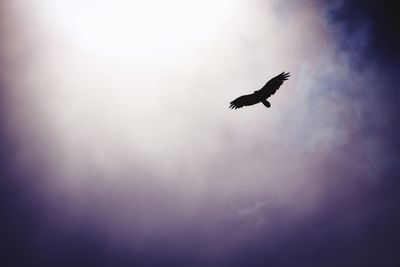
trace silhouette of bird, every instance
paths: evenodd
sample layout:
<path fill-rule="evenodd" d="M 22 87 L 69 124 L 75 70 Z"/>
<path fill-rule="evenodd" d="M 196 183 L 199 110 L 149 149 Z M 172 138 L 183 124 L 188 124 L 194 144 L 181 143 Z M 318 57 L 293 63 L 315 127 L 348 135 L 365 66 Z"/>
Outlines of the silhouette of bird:
<path fill-rule="evenodd" d="M 290 77 L 290 73 L 281 72 L 282 73 L 271 79 L 259 90 L 254 92 L 253 94 L 245 95 L 241 96 L 230 102 L 230 109 L 236 109 L 240 108 L 244 106 L 248 106 L 260 103 L 260 102 L 264 104 L 267 108 L 271 107 L 270 102 L 266 100 L 277 91 L 283 83 L 286 80 Z"/>

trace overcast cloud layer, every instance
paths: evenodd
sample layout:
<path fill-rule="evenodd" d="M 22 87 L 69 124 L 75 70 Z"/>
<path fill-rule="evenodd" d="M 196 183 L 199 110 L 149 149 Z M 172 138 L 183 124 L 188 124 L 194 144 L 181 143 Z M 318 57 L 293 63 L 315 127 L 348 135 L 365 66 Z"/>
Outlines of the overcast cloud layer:
<path fill-rule="evenodd" d="M 398 191 L 399 162 L 398 91 L 398 29 L 395 8 L 388 0 L 377 6 L 367 1 L 344 1 L 335 4 L 319 1 L 216 1 L 212 4 L 185 4 L 177 0 L 161 7 L 121 1 L 111 5 L 88 1 L 57 3 L 38 0 L 35 4 L 4 2 L 1 9 L 1 92 L 1 175 L 2 261 L 8 266 L 177 266 L 397 266 L 399 243 Z M 272 109 L 256 106 L 234 111 L 228 109 L 229 101 L 241 94 L 257 90 L 270 78 L 285 70 L 293 75 L 271 99 Z M 153 22 L 163 16 L 163 24 Z"/>

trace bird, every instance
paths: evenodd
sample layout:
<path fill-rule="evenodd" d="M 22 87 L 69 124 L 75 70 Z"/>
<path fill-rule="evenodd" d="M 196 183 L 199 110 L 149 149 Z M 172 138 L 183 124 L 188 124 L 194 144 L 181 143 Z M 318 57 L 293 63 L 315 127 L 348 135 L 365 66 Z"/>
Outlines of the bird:
<path fill-rule="evenodd" d="M 283 72 L 271 79 L 259 90 L 251 94 L 241 96 L 230 102 L 230 107 L 228 108 L 235 109 L 241 108 L 244 106 L 248 106 L 257 104 L 261 102 L 265 107 L 270 108 L 271 106 L 270 102 L 266 100 L 277 91 L 286 79 L 287 81 L 290 76 L 290 72 Z"/>

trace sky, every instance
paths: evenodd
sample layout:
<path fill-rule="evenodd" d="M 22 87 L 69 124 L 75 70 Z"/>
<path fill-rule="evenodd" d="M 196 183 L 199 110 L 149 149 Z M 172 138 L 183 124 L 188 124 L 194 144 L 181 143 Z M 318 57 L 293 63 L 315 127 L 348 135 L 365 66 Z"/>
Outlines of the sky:
<path fill-rule="evenodd" d="M 358 1 L 291 0 L 139 1 L 97 1 L 5 0 L 0 5 L 0 237 L 0 265 L 9 266 L 324 266 L 399 266 L 399 191 L 400 129 L 398 121 L 399 45 L 398 11 L 393 1 Z M 273 106 L 269 109 L 258 105 L 236 110 L 229 110 L 229 102 L 239 96 L 260 89 L 268 80 L 283 71 L 291 72 L 291 76 L 269 100 Z"/>

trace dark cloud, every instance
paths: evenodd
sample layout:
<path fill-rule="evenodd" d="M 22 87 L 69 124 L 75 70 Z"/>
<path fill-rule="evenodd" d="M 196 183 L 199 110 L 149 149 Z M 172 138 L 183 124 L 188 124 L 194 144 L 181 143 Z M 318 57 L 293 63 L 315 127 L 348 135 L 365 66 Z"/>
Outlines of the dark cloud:
<path fill-rule="evenodd" d="M 360 64 L 377 64 L 383 68 L 389 68 L 384 70 L 394 71 L 390 68 L 394 68 L 398 69 L 400 40 L 400 19 L 398 15 L 400 10 L 397 1 L 385 0 L 377 2 L 373 1 L 351 0 L 345 0 L 338 4 L 334 5 L 329 9 L 328 14 L 329 19 L 341 29 L 343 34 L 342 45 L 344 49 L 357 49 L 358 59 Z M 356 37 L 360 32 L 364 32 L 364 38 L 359 40 L 360 44 L 356 47 L 353 47 L 352 43 Z"/>

